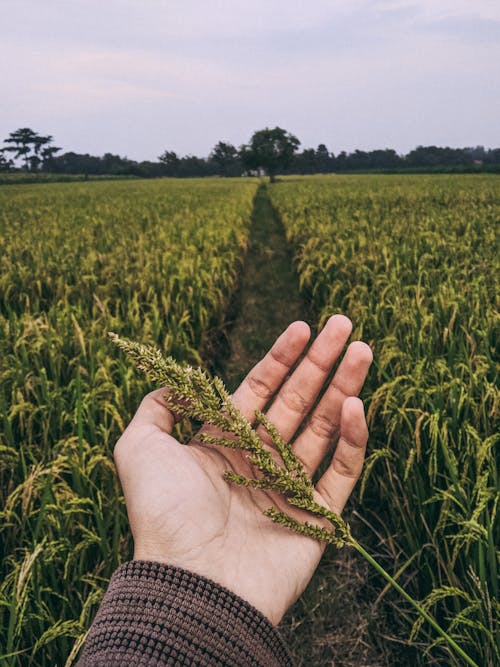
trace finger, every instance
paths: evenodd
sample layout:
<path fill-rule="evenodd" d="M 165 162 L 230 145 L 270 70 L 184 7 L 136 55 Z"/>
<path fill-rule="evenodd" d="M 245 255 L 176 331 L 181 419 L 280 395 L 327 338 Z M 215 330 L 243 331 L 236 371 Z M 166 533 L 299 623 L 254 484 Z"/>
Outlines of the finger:
<path fill-rule="evenodd" d="M 253 421 L 256 410 L 262 410 L 277 391 L 285 378 L 304 350 L 310 337 L 310 330 L 308 325 L 300 320 L 291 324 L 281 335 L 264 358 L 252 369 L 232 396 L 233 403 L 249 421 Z"/>
<path fill-rule="evenodd" d="M 294 444 L 294 451 L 305 467 L 308 473 L 312 476 L 332 445 L 338 439 L 342 406 L 347 397 L 358 395 L 361 390 L 374 356 L 369 346 L 362 342 L 357 341 L 350 344 L 330 384 L 312 414 L 305 429 L 297 438 Z"/>
<path fill-rule="evenodd" d="M 355 397 L 350 397 L 344 400 L 342 407 L 339 443 L 329 467 L 316 485 L 316 491 L 320 494 L 325 506 L 338 514 L 341 513 L 362 471 L 368 435 L 368 431 L 362 401 Z"/>
<path fill-rule="evenodd" d="M 334 315 L 329 320 L 308 351 L 306 355 L 292 375 L 283 386 L 267 414 L 270 421 L 275 425 L 283 439 L 290 440 L 311 408 L 335 362 L 339 356 L 350 334 L 352 327 L 350 320 L 342 315 Z M 261 427 L 258 432 L 265 443 L 270 445 L 270 437 Z"/>
<path fill-rule="evenodd" d="M 144 454 L 146 450 L 151 454 L 151 445 L 156 446 L 159 442 L 162 448 L 166 445 L 177 447 L 179 443 L 171 435 L 174 426 L 178 419 L 167 406 L 164 395 L 168 392 L 168 388 L 161 388 L 149 393 L 144 397 L 131 421 L 115 445 L 114 450 L 114 458 L 120 478 L 123 482 L 126 468 L 136 457 L 131 458 L 131 454 Z M 165 437 L 159 438 L 159 433 Z"/>
<path fill-rule="evenodd" d="M 178 421 L 176 417 L 168 407 L 164 397 L 168 392 L 168 388 L 161 388 L 151 392 L 144 397 L 128 428 L 135 428 L 139 426 L 152 426 L 167 434 L 171 434 L 176 421 Z"/>

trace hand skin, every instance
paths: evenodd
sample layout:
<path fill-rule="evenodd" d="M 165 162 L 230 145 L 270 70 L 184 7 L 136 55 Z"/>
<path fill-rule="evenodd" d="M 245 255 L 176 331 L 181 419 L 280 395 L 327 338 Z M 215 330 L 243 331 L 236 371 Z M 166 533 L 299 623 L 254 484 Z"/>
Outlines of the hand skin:
<path fill-rule="evenodd" d="M 135 547 L 134 559 L 157 561 L 184 568 L 215 581 L 248 601 L 276 625 L 305 589 L 322 556 L 325 545 L 273 523 L 261 512 L 274 505 L 300 520 L 314 520 L 319 526 L 329 524 L 291 506 L 277 493 L 244 488 L 227 483 L 221 476 L 226 469 L 252 477 L 250 466 L 240 451 L 197 443 L 195 438 L 189 445 L 181 445 L 171 434 L 176 420 L 163 401 L 165 390 L 161 389 L 148 394 L 115 447 L 115 461 L 124 492 Z M 299 430 L 294 443 L 294 450 L 311 475 L 336 444 L 329 467 L 315 486 L 315 500 L 340 514 L 361 473 L 368 434 L 362 403 L 358 396 L 373 358 L 370 348 L 360 341 L 349 345 L 333 378 L 316 408 L 309 413 L 334 364 L 340 356 L 351 332 L 351 321 L 342 315 L 333 315 L 293 372 L 288 374 L 305 349 L 310 337 L 309 325 L 302 321 L 293 322 L 277 340 L 269 352 L 251 371 L 233 395 L 233 403 L 251 421 L 256 409 L 262 409 L 273 400 L 267 414 L 285 440 L 290 441 Z"/>

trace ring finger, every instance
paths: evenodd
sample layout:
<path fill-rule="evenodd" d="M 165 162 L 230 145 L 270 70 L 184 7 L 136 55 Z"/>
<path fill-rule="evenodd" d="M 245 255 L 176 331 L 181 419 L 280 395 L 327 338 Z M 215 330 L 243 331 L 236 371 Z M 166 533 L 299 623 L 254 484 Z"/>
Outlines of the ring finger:
<path fill-rule="evenodd" d="M 370 347 L 363 342 L 357 341 L 350 344 L 331 382 L 317 406 L 309 418 L 306 428 L 297 438 L 294 444 L 294 451 L 303 464 L 308 473 L 312 476 L 332 445 L 338 439 L 342 406 L 347 397 L 358 395 L 365 381 L 373 357 Z"/>

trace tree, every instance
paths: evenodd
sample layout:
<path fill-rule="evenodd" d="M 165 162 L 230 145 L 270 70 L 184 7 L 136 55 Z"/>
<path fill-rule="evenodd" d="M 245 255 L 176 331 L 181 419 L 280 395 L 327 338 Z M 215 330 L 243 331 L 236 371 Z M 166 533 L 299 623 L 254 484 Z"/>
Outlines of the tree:
<path fill-rule="evenodd" d="M 285 169 L 290 163 L 301 142 L 296 137 L 278 126 L 273 129 L 265 128 L 265 129 L 255 132 L 252 137 L 249 145 L 242 146 L 240 150 L 240 156 L 245 167 L 250 170 L 254 170 L 263 169 L 270 178 L 271 183 L 275 180 L 275 175 L 281 170 Z"/>
<path fill-rule="evenodd" d="M 61 149 L 60 147 L 45 145 L 41 151 L 42 169 L 45 171 L 51 171 L 52 169 L 55 153 L 59 152 Z M 50 141 L 52 141 L 52 137 L 50 137 Z"/>
<path fill-rule="evenodd" d="M 7 159 L 0 151 L 0 172 L 6 172 L 10 171 L 13 166 L 13 162 L 11 159 Z"/>
<path fill-rule="evenodd" d="M 165 166 L 165 175 L 170 176 L 176 176 L 179 168 L 180 163 L 180 159 L 177 154 L 173 151 L 169 151 L 165 150 L 158 158 L 161 163 Z"/>
<path fill-rule="evenodd" d="M 329 152 L 325 144 L 322 143 L 317 146 L 316 152 L 316 163 L 318 170 L 322 173 L 328 173 L 331 168 L 331 157 Z"/>
<path fill-rule="evenodd" d="M 67 152 L 52 159 L 52 169 L 57 173 L 73 174 L 96 175 L 104 173 L 101 158 L 85 154 L 79 154 L 72 152 Z"/>
<path fill-rule="evenodd" d="M 22 158 L 24 161 L 24 167 L 26 170 L 37 171 L 42 163 L 43 167 L 47 161 L 49 164 L 55 153 L 61 149 L 59 148 L 50 146 L 53 140 L 53 136 L 43 136 L 39 135 L 30 128 L 20 128 L 9 135 L 3 142 L 7 144 L 12 144 L 1 149 L 2 152 L 10 152 L 15 154 L 14 159 Z"/>
<path fill-rule="evenodd" d="M 9 134 L 9 136 L 4 140 L 4 143 L 13 145 L 2 148 L 2 151 L 15 153 L 14 159 L 22 158 L 24 161 L 25 170 L 29 170 L 29 155 L 31 151 L 31 145 L 37 136 L 35 132 L 29 128 L 21 128 Z"/>
<path fill-rule="evenodd" d="M 233 176 L 240 175 L 241 171 L 241 163 L 238 151 L 232 144 L 220 141 L 214 146 L 209 158 L 217 167 L 219 173 L 224 176 Z"/>
<path fill-rule="evenodd" d="M 50 169 L 50 165 L 55 154 L 61 150 L 61 148 L 55 146 L 51 146 L 53 139 L 52 135 L 44 136 L 36 135 L 32 141 L 34 154 L 30 157 L 31 171 L 37 171 L 40 166 L 45 171 Z"/>
<path fill-rule="evenodd" d="M 318 173 L 319 169 L 317 165 L 316 152 L 312 147 L 304 150 L 295 156 L 293 161 L 292 168 L 294 173 L 307 174 L 311 174 Z"/>

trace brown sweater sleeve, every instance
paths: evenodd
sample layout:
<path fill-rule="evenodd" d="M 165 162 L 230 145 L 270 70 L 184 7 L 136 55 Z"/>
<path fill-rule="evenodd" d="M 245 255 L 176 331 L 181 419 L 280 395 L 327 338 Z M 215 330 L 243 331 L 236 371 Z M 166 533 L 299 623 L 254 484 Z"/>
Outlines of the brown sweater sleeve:
<path fill-rule="evenodd" d="M 112 576 L 108 589 L 89 632 L 78 667 L 151 666 L 177 665 L 182 666 L 289 667 L 294 664 L 278 631 L 263 614 L 235 594 L 206 578 L 176 567 L 149 561 L 131 561 L 120 566 Z"/>

